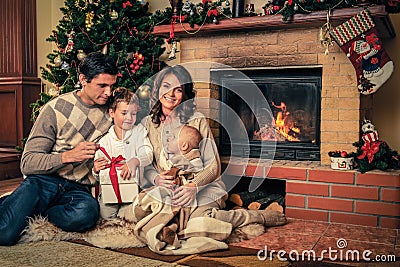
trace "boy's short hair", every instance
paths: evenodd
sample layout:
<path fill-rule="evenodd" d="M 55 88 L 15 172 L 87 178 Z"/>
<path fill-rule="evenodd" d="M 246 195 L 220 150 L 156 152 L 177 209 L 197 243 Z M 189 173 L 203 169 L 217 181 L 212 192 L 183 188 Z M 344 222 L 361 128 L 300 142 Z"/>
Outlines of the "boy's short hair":
<path fill-rule="evenodd" d="M 139 107 L 139 101 L 137 96 L 133 92 L 128 89 L 124 87 L 119 87 L 115 89 L 114 89 L 108 99 L 108 108 L 113 110 L 114 111 L 116 110 L 117 106 L 117 104 L 121 102 L 125 102 L 131 105 L 131 104 L 137 106 L 135 107 Z"/>
<path fill-rule="evenodd" d="M 183 125 L 179 133 L 179 138 L 183 138 L 183 140 L 187 141 L 192 149 L 198 149 L 199 147 L 200 141 L 201 143 L 202 138 L 201 134 L 198 129 L 192 126 L 188 125 Z M 183 136 L 180 135 L 183 134 Z"/>

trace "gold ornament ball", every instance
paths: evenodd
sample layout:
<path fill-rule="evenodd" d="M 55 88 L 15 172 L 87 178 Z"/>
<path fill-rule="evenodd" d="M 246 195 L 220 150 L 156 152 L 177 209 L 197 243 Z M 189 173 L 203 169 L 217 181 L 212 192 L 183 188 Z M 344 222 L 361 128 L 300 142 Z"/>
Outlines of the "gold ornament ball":
<path fill-rule="evenodd" d="M 80 61 L 84 59 L 86 57 L 86 53 L 82 50 L 78 50 L 78 52 L 77 57 L 79 61 L 80 59 Z"/>
<path fill-rule="evenodd" d="M 110 17 L 113 21 L 114 20 L 118 19 L 118 15 L 119 17 L 118 13 L 114 10 L 110 13 Z"/>
<path fill-rule="evenodd" d="M 58 67 L 61 66 L 62 62 L 63 62 L 60 56 L 57 56 L 54 60 L 55 67 L 56 66 Z"/>
<path fill-rule="evenodd" d="M 146 100 L 148 100 L 150 97 L 150 91 L 151 93 L 150 86 L 148 85 L 143 85 L 137 90 L 139 90 L 138 95 L 141 99 Z"/>

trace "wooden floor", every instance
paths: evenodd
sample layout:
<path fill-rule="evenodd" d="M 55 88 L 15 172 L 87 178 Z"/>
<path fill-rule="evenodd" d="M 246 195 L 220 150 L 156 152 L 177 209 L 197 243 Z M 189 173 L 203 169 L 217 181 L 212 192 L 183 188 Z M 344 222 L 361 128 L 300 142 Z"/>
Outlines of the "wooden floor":
<path fill-rule="evenodd" d="M 5 193 L 12 191 L 22 182 L 23 178 L 21 177 L 17 178 L 16 178 L 4 180 L 0 181 L 0 196 Z"/>

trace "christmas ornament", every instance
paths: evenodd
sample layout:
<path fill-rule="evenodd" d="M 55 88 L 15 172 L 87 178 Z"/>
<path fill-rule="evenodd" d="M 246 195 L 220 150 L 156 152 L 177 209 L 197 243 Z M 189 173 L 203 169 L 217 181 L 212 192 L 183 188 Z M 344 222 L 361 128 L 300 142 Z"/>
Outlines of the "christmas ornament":
<path fill-rule="evenodd" d="M 70 68 L 69 64 L 67 62 L 63 62 L 61 65 L 61 69 L 64 69 L 62 70 L 68 71 Z"/>
<path fill-rule="evenodd" d="M 376 33 L 375 24 L 368 10 L 365 9 L 358 14 L 342 24 L 334 28 L 331 33 L 333 37 L 341 48 L 347 55 L 356 71 L 358 86 L 358 91 L 362 94 L 367 95 L 376 92 L 389 78 L 393 72 L 393 62 L 389 57 L 384 49 L 383 50 L 382 44 Z"/>
<path fill-rule="evenodd" d="M 93 25 L 94 25 L 93 21 L 94 15 L 94 11 L 93 11 L 86 13 L 86 18 L 85 22 L 86 30 L 89 31 L 90 31 Z"/>
<path fill-rule="evenodd" d="M 54 59 L 54 63 L 56 67 L 60 67 L 63 62 L 60 56 L 59 55 Z"/>
<path fill-rule="evenodd" d="M 364 120 L 361 127 L 363 134 L 360 142 L 352 144 L 357 147 L 357 155 L 356 159 L 357 167 L 362 174 L 370 170 L 375 169 L 385 170 L 390 169 L 396 169 L 400 168 L 400 156 L 397 151 L 392 150 L 385 141 L 379 140 L 378 133 L 373 124 L 368 120 Z"/>
<path fill-rule="evenodd" d="M 328 55 L 329 53 L 329 46 L 333 46 L 333 41 L 331 37 L 330 32 L 332 27 L 329 21 L 330 14 L 329 16 L 330 11 L 328 9 L 327 16 L 327 21 L 320 29 L 320 40 L 321 44 L 325 47 L 325 55 Z"/>
<path fill-rule="evenodd" d="M 108 51 L 108 45 L 106 44 L 101 51 L 102 54 L 107 55 Z"/>
<path fill-rule="evenodd" d="M 88 1 L 86 0 L 76 0 L 75 5 L 78 9 L 82 10 L 86 10 L 86 9 L 88 6 Z"/>
<path fill-rule="evenodd" d="M 118 19 L 119 13 L 114 10 L 113 9 L 110 13 L 110 16 L 111 20 L 115 20 Z"/>
<path fill-rule="evenodd" d="M 64 49 L 64 53 L 68 53 L 72 51 L 74 46 L 73 36 L 74 32 L 73 30 L 68 34 L 67 38 L 68 36 L 68 40 L 66 48 Z"/>
<path fill-rule="evenodd" d="M 230 1 L 228 0 L 225 1 L 225 6 L 228 6 L 226 7 L 230 6 Z"/>
<path fill-rule="evenodd" d="M 148 100 L 150 97 L 151 89 L 149 85 L 145 84 L 141 86 L 138 89 L 138 95 L 140 99 L 144 100 Z"/>
<path fill-rule="evenodd" d="M 167 51 L 168 55 L 169 53 L 168 60 L 169 61 L 176 59 L 176 53 L 180 51 L 177 50 L 177 41 L 174 39 L 171 44 L 171 49 L 168 53 Z"/>
<path fill-rule="evenodd" d="M 74 88 L 79 89 L 81 88 L 81 83 L 80 85 L 79 79 L 76 84 L 75 83 Z"/>
<path fill-rule="evenodd" d="M 129 66 L 132 73 L 134 74 L 144 63 L 144 59 L 143 55 L 137 52 L 132 56 L 132 62 Z"/>
<path fill-rule="evenodd" d="M 59 94 L 59 90 L 58 90 L 54 87 L 53 86 L 51 87 L 47 90 L 47 94 L 51 96 L 52 97 L 58 96 Z"/>
<path fill-rule="evenodd" d="M 78 52 L 77 57 L 79 61 L 80 59 L 80 61 L 84 59 L 86 57 L 86 53 L 82 50 L 78 50 Z"/>
<path fill-rule="evenodd" d="M 217 25 L 219 23 L 217 18 L 215 16 L 213 19 L 213 23 Z"/>

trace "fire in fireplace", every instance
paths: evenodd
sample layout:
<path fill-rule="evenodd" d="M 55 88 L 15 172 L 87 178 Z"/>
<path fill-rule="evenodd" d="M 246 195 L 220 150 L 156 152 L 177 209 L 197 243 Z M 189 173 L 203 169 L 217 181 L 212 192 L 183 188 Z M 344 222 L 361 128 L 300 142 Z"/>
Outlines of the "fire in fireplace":
<path fill-rule="evenodd" d="M 240 140 L 229 135 L 225 128 L 221 126 L 220 133 L 220 151 L 222 155 L 231 155 L 245 157 L 252 157 L 271 158 L 271 153 L 274 153 L 273 159 L 298 160 L 320 160 L 320 121 L 321 99 L 321 86 L 322 68 L 281 68 L 279 69 L 249 69 L 241 70 L 241 74 L 233 70 L 212 70 L 211 78 L 219 84 L 220 95 L 221 101 L 234 110 L 244 126 L 247 136 Z M 259 98 L 266 99 L 243 99 L 240 92 L 248 91 L 251 86 L 256 87 L 261 93 Z M 224 110 L 220 110 L 220 118 L 222 122 L 232 120 Z"/>

